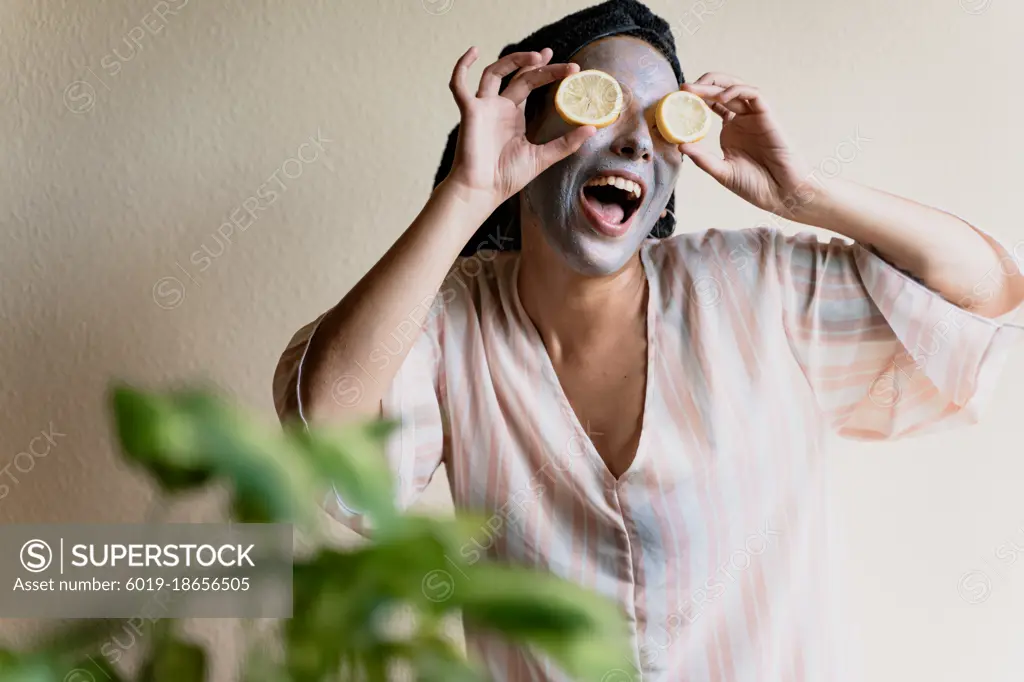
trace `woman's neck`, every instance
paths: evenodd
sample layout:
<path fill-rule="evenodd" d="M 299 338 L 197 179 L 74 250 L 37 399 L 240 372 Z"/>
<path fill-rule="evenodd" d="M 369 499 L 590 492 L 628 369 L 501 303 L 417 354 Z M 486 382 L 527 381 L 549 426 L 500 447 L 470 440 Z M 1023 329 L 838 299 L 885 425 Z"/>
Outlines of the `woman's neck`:
<path fill-rule="evenodd" d="M 584 353 L 598 345 L 615 342 L 639 324 L 641 329 L 646 321 L 647 280 L 639 254 L 635 254 L 622 269 L 612 274 L 601 276 L 585 276 L 570 268 L 562 257 L 543 244 L 532 249 L 524 242 L 518 270 L 518 294 L 524 309 L 536 327 L 554 361 Z"/>

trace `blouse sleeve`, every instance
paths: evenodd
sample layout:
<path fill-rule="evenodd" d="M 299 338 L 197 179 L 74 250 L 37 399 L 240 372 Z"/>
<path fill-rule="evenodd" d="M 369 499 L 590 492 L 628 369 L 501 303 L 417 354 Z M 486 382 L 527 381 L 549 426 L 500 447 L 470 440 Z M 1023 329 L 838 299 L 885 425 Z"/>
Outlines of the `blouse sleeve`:
<path fill-rule="evenodd" d="M 859 439 L 889 439 L 977 421 L 1012 346 L 1024 337 L 1021 327 L 1008 321 L 1020 308 L 996 319 L 979 316 L 950 302 L 865 247 L 836 238 L 825 244 L 809 233 L 789 237 L 776 230 L 772 234 L 775 264 L 781 288 L 783 321 L 789 343 L 827 421 L 842 436 Z M 977 301 L 992 295 L 991 280 L 974 288 Z M 1018 268 L 1003 248 L 1000 268 L 1007 262 Z"/>
<path fill-rule="evenodd" d="M 426 318 L 408 353 L 382 399 L 383 416 L 399 420 L 399 426 L 385 445 L 386 458 L 395 479 L 398 507 L 405 508 L 412 504 L 429 483 L 442 460 L 446 438 L 440 398 L 441 374 L 440 308 L 421 305 L 420 314 L 415 313 L 375 347 L 360 367 L 381 369 L 397 358 L 414 335 L 419 319 Z M 282 422 L 297 418 L 308 428 L 300 389 L 307 350 L 322 321 L 327 316 L 326 312 L 297 331 L 282 354 L 274 373 L 273 386 L 275 408 Z M 369 528 L 359 510 L 347 505 L 333 486 L 324 500 L 324 508 L 332 517 L 360 534 L 367 534 Z M 357 396 L 366 382 L 373 380 L 368 372 L 340 376 L 334 383 L 332 393 L 334 399 L 343 403 Z"/>

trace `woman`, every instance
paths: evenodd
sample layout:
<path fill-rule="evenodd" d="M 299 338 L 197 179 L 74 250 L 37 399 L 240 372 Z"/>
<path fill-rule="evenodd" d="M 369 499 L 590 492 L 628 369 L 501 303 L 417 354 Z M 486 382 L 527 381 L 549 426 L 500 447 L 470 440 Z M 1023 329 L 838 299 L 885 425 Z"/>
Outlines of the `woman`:
<path fill-rule="evenodd" d="M 506 48 L 473 88 L 467 72 L 478 56 L 472 47 L 456 63 L 450 85 L 461 114 L 428 202 L 400 239 L 337 305 L 295 335 L 276 370 L 275 397 L 281 418 L 323 422 L 383 414 L 401 417 L 404 426 L 388 450 L 404 506 L 413 500 L 444 461 L 456 507 L 489 514 L 486 540 L 462 549 L 470 561 L 484 554 L 554 572 L 617 599 L 631 624 L 635 671 L 610 671 L 605 680 L 837 680 L 842 672 L 830 646 L 822 516 L 823 440 L 830 432 L 865 440 L 891 438 L 972 420 L 1017 329 L 998 320 L 1024 299 L 1020 273 L 1002 247 L 953 215 L 850 182 L 812 178 L 811 168 L 789 145 L 763 94 L 732 76 L 713 72 L 684 84 L 668 25 L 638 2 L 618 0 L 577 12 Z M 832 230 L 855 241 L 826 243 L 765 228 L 672 236 L 673 188 L 685 157 L 740 197 L 783 218 Z M 595 67 L 618 79 L 628 103 L 615 123 L 602 129 L 569 126 L 553 108 L 553 85 L 570 74 Z M 662 97 L 680 87 L 704 98 L 723 119 L 722 157 L 699 145 L 672 145 L 657 133 L 652 111 Z M 562 680 L 543 658 L 468 631 L 467 640 L 496 680 Z M 350 527 L 361 529 L 358 513 L 334 496 L 331 511 Z"/>

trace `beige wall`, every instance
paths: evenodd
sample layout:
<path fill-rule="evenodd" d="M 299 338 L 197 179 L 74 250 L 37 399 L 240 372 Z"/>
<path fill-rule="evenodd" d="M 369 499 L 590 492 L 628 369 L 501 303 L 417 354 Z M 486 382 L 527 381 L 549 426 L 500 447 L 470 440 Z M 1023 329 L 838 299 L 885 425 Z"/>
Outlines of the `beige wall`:
<path fill-rule="evenodd" d="M 452 62 L 473 41 L 488 55 L 585 1 L 402 0 L 333 2 L 138 0 L 95 3 L 13 0 L 0 4 L 0 228 L 0 312 L 5 327 L 0 348 L 0 465 L 17 478 L 0 502 L 2 522 L 138 521 L 150 513 L 150 494 L 113 455 L 103 400 L 104 386 L 113 375 L 156 384 L 206 376 L 272 418 L 269 385 L 274 362 L 293 330 L 339 298 L 403 230 L 426 198 L 447 130 L 458 114 L 446 87 Z M 652 0 L 651 6 L 675 24 L 683 68 L 691 78 L 709 70 L 731 71 L 762 87 L 800 149 L 831 171 L 956 211 L 1013 245 L 1024 239 L 1018 206 L 1024 141 L 1024 91 L 1019 87 L 1024 4 L 1011 0 L 701 0 Z M 1024 539 L 1021 391 L 1024 359 L 1010 365 L 987 420 L 970 430 L 882 446 L 842 446 L 837 450 L 831 495 L 840 513 L 835 533 L 846 540 L 845 582 L 866 679 L 1007 682 L 1024 676 L 1024 559 L 1010 566 L 994 557 L 997 546 Z M 746 227 L 764 218 L 689 166 L 679 183 L 683 229 Z M 217 258 L 191 260 L 203 246 L 218 254 L 217 228 L 276 174 L 287 186 Z M 0 624 L 2 638 L 22 644 L 41 624 L 9 621 Z M 54 430 L 47 456 L 14 459 L 38 433 Z M 173 518 L 216 519 L 215 503 L 172 508 Z M 230 649 L 228 623 L 202 623 L 199 630 Z M 230 679 L 230 659 L 217 663 L 219 679 Z M 447 492 L 435 484 L 429 499 L 443 505 Z M 320 132 L 323 149 L 302 145 Z"/>

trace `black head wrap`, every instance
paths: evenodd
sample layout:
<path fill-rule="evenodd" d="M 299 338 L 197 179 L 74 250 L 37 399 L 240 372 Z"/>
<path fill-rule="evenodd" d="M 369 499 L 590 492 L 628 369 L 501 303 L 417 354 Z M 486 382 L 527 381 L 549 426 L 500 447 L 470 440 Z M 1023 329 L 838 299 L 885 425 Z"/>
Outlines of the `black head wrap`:
<path fill-rule="evenodd" d="M 588 44 L 601 38 L 617 35 L 629 35 L 643 39 L 661 52 L 671 65 L 679 84 L 685 82 L 676 54 L 675 43 L 668 23 L 653 13 L 638 0 L 608 0 L 597 5 L 578 11 L 540 29 L 518 43 L 508 45 L 501 51 L 500 58 L 515 52 L 541 51 L 546 46 L 554 51 L 550 63 L 567 63 L 574 54 Z M 471 256 L 480 249 L 518 250 L 522 247 L 516 197 L 512 197 L 496 209 L 482 225 L 462 251 L 462 256 Z M 449 135 L 440 165 L 435 176 L 434 187 L 446 178 L 452 167 L 459 130 L 457 124 Z M 663 238 L 673 234 L 675 220 L 673 216 L 675 193 L 668 200 L 666 216 L 658 220 L 651 233 L 652 237 Z M 533 90 L 527 100 L 524 113 L 528 122 L 533 119 L 542 105 L 549 85 Z M 515 74 L 511 74 L 502 80 L 501 89 L 506 87 Z"/>

